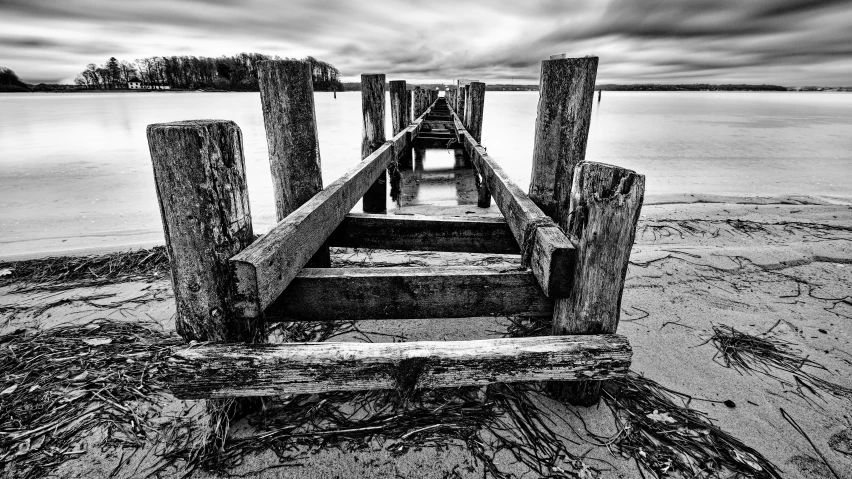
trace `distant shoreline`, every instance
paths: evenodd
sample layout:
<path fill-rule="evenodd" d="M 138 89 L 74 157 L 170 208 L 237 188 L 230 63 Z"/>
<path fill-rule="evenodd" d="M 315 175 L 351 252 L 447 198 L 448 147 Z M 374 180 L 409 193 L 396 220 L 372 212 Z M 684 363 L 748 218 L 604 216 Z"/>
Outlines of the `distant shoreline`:
<path fill-rule="evenodd" d="M 627 91 L 650 92 L 665 92 L 682 91 L 686 92 L 713 91 L 734 92 L 732 91 L 754 92 L 852 92 L 852 87 L 784 87 L 768 85 L 619 85 L 604 84 L 595 86 L 595 91 Z M 142 89 L 80 89 L 67 86 L 58 86 L 50 89 L 28 91 L 22 90 L 0 91 L 0 93 L 93 93 L 97 94 L 120 93 L 252 93 L 252 90 L 188 89 L 152 90 Z M 486 90 L 491 92 L 508 91 L 538 91 L 538 85 L 512 85 L 495 84 L 486 86 Z M 347 93 L 361 91 L 348 85 L 346 89 L 335 93 Z M 422 85 L 430 89 L 439 88 L 439 85 Z M 334 93 L 330 91 L 315 91 L 315 93 Z"/>

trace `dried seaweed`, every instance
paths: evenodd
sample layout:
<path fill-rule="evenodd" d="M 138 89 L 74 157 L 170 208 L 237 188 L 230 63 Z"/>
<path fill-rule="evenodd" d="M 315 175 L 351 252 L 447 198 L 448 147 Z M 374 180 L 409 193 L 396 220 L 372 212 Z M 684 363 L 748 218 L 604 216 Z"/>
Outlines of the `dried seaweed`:
<path fill-rule="evenodd" d="M 781 478 L 775 466 L 756 451 L 714 425 L 703 413 L 689 408 L 690 396 L 665 388 L 652 380 L 631 371 L 624 377 L 611 379 L 603 383 L 602 398 L 613 412 L 620 431 L 615 437 L 607 439 L 603 445 L 625 457 L 634 459 L 640 467 L 655 477 L 661 478 L 676 473 L 689 477 L 726 477 L 731 474 L 742 477 Z M 551 317 L 531 317 L 513 320 L 508 329 L 510 336 L 537 336 L 549 334 L 551 327 Z"/>
<path fill-rule="evenodd" d="M 0 470 L 8 473 L 10 477 L 41 477 L 66 460 L 84 452 L 78 446 L 81 439 L 96 427 L 101 426 L 107 431 L 101 446 L 140 446 L 151 432 L 150 418 L 158 414 L 157 398 L 165 386 L 155 378 L 164 366 L 171 346 L 180 343 L 179 339 L 138 324 L 96 321 L 84 326 L 58 327 L 35 333 L 21 330 L 0 336 L 0 369 L 3 373 L 0 397 Z"/>
<path fill-rule="evenodd" d="M 790 389 L 795 393 L 806 399 L 805 391 L 816 393 L 822 391 L 840 398 L 852 399 L 852 389 L 818 377 L 803 368 L 809 368 L 826 371 L 828 370 L 819 363 L 802 355 L 801 351 L 795 348 L 794 344 L 779 338 L 770 332 L 757 335 L 751 335 L 724 324 L 713 326 L 714 334 L 709 340 L 713 343 L 717 350 L 714 360 L 743 374 L 757 373 L 771 377 Z M 792 375 L 792 381 L 776 375 L 774 371 L 782 371 Z"/>
<path fill-rule="evenodd" d="M 0 278 L 0 288 L 14 284 L 19 287 L 16 291 L 47 291 L 66 288 L 70 282 L 75 288 L 104 285 L 130 281 L 142 281 L 166 278 L 169 272 L 168 256 L 164 246 L 158 246 L 148 249 L 99 255 L 52 257 L 39 259 L 0 263 L 0 270 L 8 269 L 11 273 Z"/>
<path fill-rule="evenodd" d="M 781 477 L 774 465 L 756 451 L 716 426 L 701 412 L 688 408 L 689 396 L 666 388 L 651 380 L 631 371 L 627 376 L 604 382 L 603 398 L 610 408 L 616 413 L 622 432 L 612 444 L 612 448 L 627 457 L 631 457 L 642 467 L 657 477 L 665 477 L 673 473 L 679 473 L 687 477 L 725 477 L 732 475 L 739 477 L 775 478 Z"/>

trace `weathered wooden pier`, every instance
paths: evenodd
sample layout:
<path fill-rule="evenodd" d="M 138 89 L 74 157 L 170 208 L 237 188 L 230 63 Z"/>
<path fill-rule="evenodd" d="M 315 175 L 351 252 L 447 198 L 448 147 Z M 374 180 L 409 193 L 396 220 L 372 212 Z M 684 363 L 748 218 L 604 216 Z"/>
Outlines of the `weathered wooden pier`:
<path fill-rule="evenodd" d="M 590 57 L 543 61 L 530 194 L 523 192 L 481 146 L 485 84 L 477 81 L 445 92 L 407 88 L 406 81 L 389 82 L 392 138 L 385 139 L 385 75 L 362 75 L 363 130 L 360 162 L 335 182 L 323 188 L 311 75 L 308 65 L 297 61 L 266 61 L 259 67 L 260 90 L 279 223 L 267 233 L 255 239 L 247 193 L 241 130 L 232 121 L 204 120 L 149 125 L 148 136 L 177 301 L 177 331 L 191 344 L 174 354 L 171 389 L 179 398 L 231 398 L 341 390 L 438 388 L 518 381 L 551 381 L 571 403 L 592 404 L 598 400 L 600 381 L 627 373 L 632 353 L 626 338 L 616 334 L 622 290 L 644 190 L 644 176 L 614 166 L 584 161 L 598 59 Z M 553 334 L 545 337 L 391 343 L 307 343 L 267 344 L 266 324 L 278 321 L 322 321 L 499 316 L 522 314 L 553 316 Z M 479 206 L 489 207 L 492 197 L 505 219 L 387 215 L 388 185 L 399 177 L 399 164 L 410 157 L 414 148 L 459 148 L 475 172 Z M 383 249 L 518 254 L 524 268 L 506 271 L 474 266 L 440 267 L 329 268 L 329 246 Z M 364 213 L 350 213 L 361 199 Z"/>

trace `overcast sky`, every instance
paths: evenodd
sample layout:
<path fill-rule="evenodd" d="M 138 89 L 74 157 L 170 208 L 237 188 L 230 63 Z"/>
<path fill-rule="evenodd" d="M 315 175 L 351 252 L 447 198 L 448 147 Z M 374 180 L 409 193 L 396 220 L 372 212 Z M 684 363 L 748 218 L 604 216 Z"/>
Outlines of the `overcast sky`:
<path fill-rule="evenodd" d="M 16 71 L 21 78 L 30 83 L 70 82 L 89 63 L 103 64 L 111 55 L 123 60 L 165 55 L 192 55 L 209 56 L 253 52 L 292 57 L 311 55 L 338 66 L 345 81 L 356 80 L 361 73 L 386 73 L 389 79 L 448 81 L 461 77 L 493 82 L 537 83 L 540 61 L 557 52 L 572 56 L 599 55 L 598 83 L 766 83 L 786 85 L 852 86 L 852 0 L 484 0 L 473 2 L 458 0 L 401 1 L 361 0 L 0 0 L 0 64 Z"/>

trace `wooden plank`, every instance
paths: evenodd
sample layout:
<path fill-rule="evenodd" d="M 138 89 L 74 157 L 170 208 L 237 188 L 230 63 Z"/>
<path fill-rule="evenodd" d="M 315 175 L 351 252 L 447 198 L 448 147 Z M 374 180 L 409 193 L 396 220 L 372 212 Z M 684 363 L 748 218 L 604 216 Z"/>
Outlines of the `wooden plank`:
<path fill-rule="evenodd" d="M 300 207 L 254 243 L 231 259 L 237 278 L 237 294 L 235 307 L 245 317 L 256 317 L 281 294 L 290 282 L 337 227 L 346 215 L 394 159 L 392 142 L 388 142 L 375 151 L 358 165 Z"/>
<path fill-rule="evenodd" d="M 594 162 L 582 162 L 574 173 L 570 200 L 568 232 L 577 244 L 576 266 L 573 270 L 573 288 L 569 297 L 558 301 L 554 315 L 553 334 L 591 334 L 614 333 L 618 327 L 624 283 L 644 195 L 644 176 L 623 168 Z M 564 384 L 560 394 L 573 404 L 590 405 L 598 402 L 600 395 L 600 381 Z"/>
<path fill-rule="evenodd" d="M 227 258 L 241 251 L 254 240 L 246 181 L 241 130 L 234 122 L 222 120 L 201 120 L 148 125 L 147 134 L 171 270 L 176 307 L 176 331 L 186 340 L 250 341 L 262 336 L 262 324 L 248 321 L 237 324 L 232 322 L 233 276 Z"/>
<path fill-rule="evenodd" d="M 282 294 L 265 312 L 266 321 L 327 321 L 377 319 L 455 318 L 520 314 L 547 315 L 552 313 L 552 301 L 545 297 L 531 272 L 517 269 L 502 270 L 491 267 L 381 267 L 377 268 L 304 268 Z"/>
<path fill-rule="evenodd" d="M 487 185 L 521 249 L 523 264 L 528 265 L 535 274 L 542 288 L 550 298 L 562 298 L 568 296 L 571 286 L 563 272 L 573 270 L 574 247 L 553 221 L 538 208 L 509 177 L 505 172 L 487 153 L 464 127 L 458 117 L 454 115 L 457 130 L 468 155 Z"/>
<path fill-rule="evenodd" d="M 590 123 L 598 61 L 597 57 L 565 58 L 542 61 L 539 98 L 535 130 L 535 144 L 533 154 L 533 164 L 529 192 L 530 198 L 563 229 L 567 228 L 568 219 L 567 215 L 574 170 L 584 159 Z"/>
<path fill-rule="evenodd" d="M 520 250 L 506 222 L 500 218 L 459 218 L 436 216 L 381 215 L 348 214 L 329 239 L 330 245 L 339 247 L 431 251 L 462 252 L 490 254 L 519 254 Z"/>
<path fill-rule="evenodd" d="M 625 337 L 614 335 L 492 339 L 467 341 L 430 341 L 403 343 L 300 343 L 256 345 L 232 344 L 202 344 L 176 351 L 170 358 L 167 381 L 173 394 L 180 399 L 221 398 L 245 396 L 270 396 L 286 394 L 308 394 L 336 391 L 395 389 L 408 393 L 416 389 L 425 389 L 485 385 L 500 382 L 516 382 L 620 377 L 626 374 L 633 354 Z"/>
<path fill-rule="evenodd" d="M 278 222 L 282 220 L 322 189 L 321 165 L 312 81 L 312 69 L 309 62 L 291 60 L 262 61 L 258 68 L 258 81 L 265 127 Z M 308 265 L 314 267 L 327 267 L 331 264 L 328 247 L 321 247 Z"/>
<path fill-rule="evenodd" d="M 361 74 L 362 116 L 362 130 L 361 157 L 365 158 L 385 143 L 385 95 L 384 91 L 385 79 L 385 74 Z M 387 210 L 387 176 L 382 171 L 374 183 L 364 195 L 362 204 L 364 213 L 381 213 Z"/>

